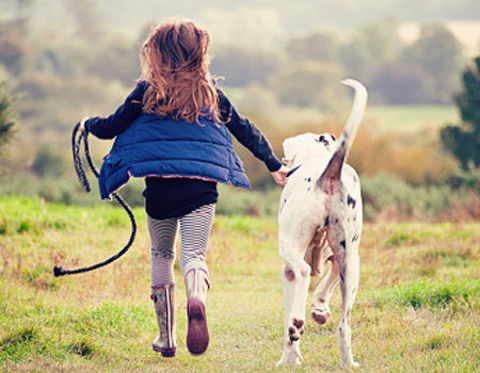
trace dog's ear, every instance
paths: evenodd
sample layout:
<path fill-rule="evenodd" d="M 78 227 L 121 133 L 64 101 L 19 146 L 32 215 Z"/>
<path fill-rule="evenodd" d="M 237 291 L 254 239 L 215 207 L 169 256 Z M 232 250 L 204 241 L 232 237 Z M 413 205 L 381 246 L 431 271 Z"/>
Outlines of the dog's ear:
<path fill-rule="evenodd" d="M 282 145 L 284 152 L 284 157 L 282 158 L 282 162 L 284 162 L 287 167 L 292 167 L 294 164 L 295 159 L 297 152 L 298 154 L 300 144 L 300 140 L 298 136 L 288 138 L 283 141 Z"/>

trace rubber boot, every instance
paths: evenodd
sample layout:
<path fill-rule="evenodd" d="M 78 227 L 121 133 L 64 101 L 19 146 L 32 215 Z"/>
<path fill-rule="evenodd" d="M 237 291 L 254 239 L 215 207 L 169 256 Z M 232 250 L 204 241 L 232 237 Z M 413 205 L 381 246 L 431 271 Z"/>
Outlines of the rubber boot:
<path fill-rule="evenodd" d="M 153 342 L 152 347 L 155 352 L 160 352 L 163 357 L 175 357 L 176 353 L 176 337 L 175 314 L 175 284 L 165 284 L 167 285 L 156 286 L 152 287 L 152 292 L 151 299 L 153 300 L 159 328 L 159 334 Z"/>
<path fill-rule="evenodd" d="M 210 286 L 209 284 L 207 272 L 203 269 L 199 268 L 192 268 L 185 274 L 185 282 L 188 302 L 187 303 L 188 329 L 187 336 L 187 347 L 191 354 L 196 355 L 203 354 L 207 349 L 209 342 L 209 332 L 207 324 L 206 311 L 206 302 L 207 292 Z"/>

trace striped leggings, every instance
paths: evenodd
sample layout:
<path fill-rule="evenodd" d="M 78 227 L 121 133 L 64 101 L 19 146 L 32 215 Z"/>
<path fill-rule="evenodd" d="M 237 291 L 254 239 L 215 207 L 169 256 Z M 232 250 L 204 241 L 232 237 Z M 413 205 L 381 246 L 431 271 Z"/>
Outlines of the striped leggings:
<path fill-rule="evenodd" d="M 151 240 L 151 283 L 152 287 L 167 284 L 175 283 L 174 272 L 174 265 L 176 254 L 175 250 L 178 225 L 180 221 L 181 244 L 180 263 L 181 270 L 184 276 L 191 268 L 203 268 L 208 274 L 208 269 L 206 263 L 206 257 L 207 245 L 215 213 L 215 204 L 208 204 L 200 207 L 190 213 L 178 218 L 172 218 L 157 220 L 147 215 L 147 223 Z"/>

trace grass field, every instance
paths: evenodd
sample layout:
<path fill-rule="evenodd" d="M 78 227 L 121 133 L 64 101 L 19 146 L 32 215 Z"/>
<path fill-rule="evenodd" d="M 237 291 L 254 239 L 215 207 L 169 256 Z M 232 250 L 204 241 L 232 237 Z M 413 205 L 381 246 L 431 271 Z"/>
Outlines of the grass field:
<path fill-rule="evenodd" d="M 393 105 L 391 106 L 374 106 L 369 108 L 367 112 L 367 118 L 373 119 L 378 125 L 379 129 L 384 131 L 407 132 L 416 132 L 422 130 L 429 129 L 436 130 L 448 124 L 456 124 L 460 122 L 460 115 L 456 106 L 438 105 L 419 105 L 415 106 L 409 105 Z"/>
<path fill-rule="evenodd" d="M 275 220 L 217 216 L 210 243 L 208 260 L 212 284 L 207 305 L 212 344 L 206 354 L 199 357 L 191 357 L 185 348 L 186 325 L 184 285 L 177 267 L 178 351 L 176 359 L 163 359 L 151 350 L 150 345 L 156 333 L 156 323 L 149 295 L 149 243 L 142 209 L 135 210 L 140 226 L 137 240 L 125 257 L 107 267 L 88 274 L 55 279 L 51 274 L 52 265 L 59 264 L 69 268 L 92 263 L 110 255 L 123 245 L 129 234 L 128 220 L 123 211 L 109 206 L 82 208 L 50 204 L 35 199 L 1 198 L 0 203 L 0 369 L 7 371 L 169 371 L 241 372 L 286 371 L 340 371 L 335 329 L 339 319 L 339 291 L 332 298 L 333 320 L 321 329 L 308 317 L 302 343 L 303 367 L 275 369 L 275 363 L 281 357 L 283 326 L 283 298 L 280 277 L 281 263 L 277 253 Z M 358 372 L 475 372 L 480 364 L 480 223 L 460 224 L 404 224 L 365 225 L 361 246 L 361 277 L 358 297 L 352 314 L 354 358 L 361 364 Z"/>

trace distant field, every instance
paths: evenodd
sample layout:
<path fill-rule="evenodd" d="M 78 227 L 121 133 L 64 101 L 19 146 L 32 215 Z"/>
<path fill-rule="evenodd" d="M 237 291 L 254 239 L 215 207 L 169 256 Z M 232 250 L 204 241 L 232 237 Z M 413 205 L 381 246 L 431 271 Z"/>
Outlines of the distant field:
<path fill-rule="evenodd" d="M 427 105 L 422 105 L 418 106 L 378 106 L 370 107 L 367 111 L 367 117 L 377 123 L 379 128 L 386 131 L 414 132 L 420 130 L 428 128 L 435 129 L 445 126 L 447 124 L 457 124 L 460 120 L 460 116 L 458 110 L 455 106 Z"/>
<path fill-rule="evenodd" d="M 69 268 L 91 263 L 112 254 L 125 242 L 129 233 L 128 221 L 123 211 L 108 206 L 85 208 L 46 204 L 36 199 L 0 198 L 0 369 L 7 371 L 113 371 L 286 372 L 292 369 L 274 369 L 282 351 L 283 303 L 280 276 L 281 263 L 277 253 L 277 228 L 274 220 L 243 217 L 216 217 L 208 257 L 212 284 L 208 302 L 209 323 L 212 337 L 210 349 L 201 357 L 191 357 L 185 348 L 186 324 L 184 286 L 177 267 L 178 358 L 167 360 L 151 351 L 150 344 L 156 333 L 156 325 L 149 294 L 149 243 L 142 209 L 135 210 L 140 225 L 138 239 L 125 257 L 106 268 L 87 274 L 56 279 L 50 274 L 53 264 L 62 264 Z M 480 224 L 405 224 L 366 225 L 361 244 L 361 277 L 358 298 L 352 313 L 354 358 L 361 364 L 358 372 L 392 371 L 397 372 L 476 372 L 480 364 Z M 339 317 L 339 295 L 337 290 L 332 301 L 333 320 L 321 329 L 308 316 L 305 334 L 302 338 L 303 364 L 296 372 L 341 371 L 335 333 Z"/>
<path fill-rule="evenodd" d="M 460 115 L 457 107 L 453 105 L 398 105 L 376 106 L 368 105 L 365 118 L 366 122 L 374 124 L 380 130 L 385 131 L 408 132 L 414 132 L 426 129 L 437 129 L 449 124 L 457 124 L 460 120 Z M 344 105 L 341 112 L 328 113 L 312 108 L 302 108 L 290 106 L 277 106 L 273 109 L 266 108 L 264 113 L 259 112 L 261 120 L 270 120 L 280 127 L 293 126 L 304 123 L 312 123 L 321 122 L 325 119 L 336 118 L 337 121 L 346 121 L 350 108 L 350 103 Z M 245 91 L 240 89 L 232 88 L 227 88 L 226 91 L 234 104 L 239 104 L 239 110 L 248 112 L 250 110 L 249 105 L 242 106 L 245 102 Z M 262 121 L 258 124 L 262 127 Z M 256 108 L 258 111 L 261 106 Z"/>
<path fill-rule="evenodd" d="M 427 129 L 438 129 L 448 124 L 457 124 L 460 120 L 460 116 L 458 110 L 455 106 L 433 105 L 416 105 L 404 106 L 400 105 L 392 106 L 368 106 L 365 118 L 365 123 L 373 124 L 376 129 L 383 131 L 408 132 L 415 132 Z M 281 113 L 277 113 L 278 121 L 286 125 L 309 122 L 307 121 L 320 122 L 326 118 L 325 114 L 317 110 L 313 109 L 284 108 Z M 345 121 L 349 111 L 347 106 L 343 114 L 337 114 L 341 121 Z M 323 129 L 319 128 L 320 133 Z"/>

